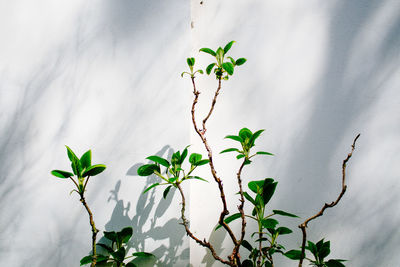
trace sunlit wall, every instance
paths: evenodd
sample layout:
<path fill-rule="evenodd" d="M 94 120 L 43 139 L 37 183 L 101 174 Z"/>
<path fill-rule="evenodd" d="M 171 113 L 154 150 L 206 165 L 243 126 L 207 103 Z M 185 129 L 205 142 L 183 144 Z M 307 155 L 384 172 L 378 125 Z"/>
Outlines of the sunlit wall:
<path fill-rule="evenodd" d="M 270 204 L 271 209 L 282 209 L 306 218 L 319 210 L 324 203 L 333 201 L 340 191 L 341 165 L 356 134 L 362 133 L 347 170 L 348 190 L 338 206 L 310 224 L 308 231 L 310 240 L 331 239 L 332 257 L 348 259 L 348 266 L 395 266 L 400 259 L 396 250 L 400 245 L 399 185 L 400 113 L 400 2 L 395 0 L 365 1 L 226 0 L 210 1 L 161 0 L 69 1 L 20 1 L 0 1 L 0 264 L 6 266 L 78 266 L 79 259 L 90 252 L 90 228 L 87 216 L 77 195 L 68 195 L 73 188 L 71 182 L 50 176 L 50 169 L 69 169 L 64 145 L 70 145 L 79 155 L 92 148 L 94 162 L 107 164 L 107 171 L 89 181 L 87 200 L 94 213 L 97 227 L 101 230 L 117 230 L 130 225 L 135 230 L 131 249 L 152 252 L 160 258 L 159 266 L 218 266 L 206 251 L 189 240 L 180 224 L 180 198 L 175 190 L 164 200 L 160 189 L 141 194 L 151 181 L 136 175 L 136 171 L 149 155 L 168 155 L 191 144 L 191 151 L 206 154 L 193 129 L 190 116 L 192 91 L 190 79 L 179 76 L 186 68 L 186 56 L 196 56 L 196 66 L 204 69 L 212 57 L 198 52 L 201 47 L 217 48 L 232 40 L 236 41 L 230 52 L 233 57 L 246 57 L 247 63 L 235 69 L 234 76 L 224 83 L 206 133 L 214 152 L 218 174 L 223 179 L 231 213 L 235 213 L 238 203 L 236 173 L 240 163 L 231 155 L 217 153 L 233 144 L 223 136 L 237 133 L 240 128 L 266 129 L 256 146 L 276 155 L 257 159 L 243 173 L 244 182 L 271 177 L 279 182 L 276 193 Z M 230 254 L 231 247 L 223 230 L 214 231 L 221 208 L 218 191 L 207 168 L 198 173 L 211 182 L 192 181 L 184 186 L 188 200 L 191 228 L 199 238 L 210 239 L 222 255 Z M 215 78 L 199 74 L 196 79 L 200 95 L 197 113 L 199 120 L 206 114 L 217 85 Z M 280 222 L 294 230 L 292 237 L 281 240 L 289 250 L 300 246 L 301 233 L 297 226 L 302 219 L 284 220 Z M 277 257 L 278 266 L 297 266 L 295 262 Z M 248 234 L 255 225 L 249 222 Z M 238 233 L 239 224 L 231 223 Z"/>

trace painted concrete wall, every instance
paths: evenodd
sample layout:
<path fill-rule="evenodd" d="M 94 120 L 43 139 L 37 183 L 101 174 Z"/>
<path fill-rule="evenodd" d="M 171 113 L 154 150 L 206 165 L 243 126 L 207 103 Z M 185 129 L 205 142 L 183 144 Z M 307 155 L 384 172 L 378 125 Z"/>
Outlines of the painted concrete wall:
<path fill-rule="evenodd" d="M 178 222 L 180 205 L 177 191 L 162 201 L 161 190 L 145 195 L 140 194 L 149 182 L 135 175 L 137 167 L 151 154 L 167 155 L 190 144 L 193 151 L 205 153 L 190 125 L 191 82 L 178 76 L 186 67 L 184 58 L 194 55 L 203 69 L 211 58 L 197 52 L 200 47 L 216 47 L 235 39 L 231 55 L 249 59 L 223 87 L 214 115 L 209 122 L 207 134 L 215 154 L 233 143 L 222 138 L 244 127 L 266 130 L 257 145 L 261 149 L 275 153 L 275 157 L 258 159 L 244 173 L 244 181 L 273 177 L 280 183 L 270 208 L 287 210 L 305 218 L 317 211 L 323 203 L 335 199 L 340 190 L 341 162 L 349 151 L 351 142 L 357 133 L 363 134 L 348 168 L 348 190 L 339 205 L 309 227 L 309 238 L 316 241 L 323 237 L 332 241 L 332 257 L 349 259 L 348 266 L 395 266 L 399 259 L 396 249 L 400 246 L 398 205 L 399 200 L 399 130 L 400 109 L 399 84 L 400 5 L 398 1 L 262 1 L 258 0 L 236 1 L 135 1 L 34 1 L 0 1 L 0 109 L 0 174 L 0 263 L 5 266 L 73 266 L 90 250 L 90 234 L 88 220 L 77 196 L 68 194 L 72 187 L 70 183 L 51 177 L 49 170 L 69 167 L 63 145 L 69 145 L 80 154 L 91 148 L 94 162 L 107 164 L 107 170 L 90 182 L 87 199 L 94 212 L 97 226 L 102 230 L 117 230 L 127 225 L 133 226 L 136 241 L 133 245 L 162 257 L 160 266 L 216 266 L 204 250 L 188 240 Z M 185 186 L 189 196 L 191 228 L 201 237 L 210 238 L 223 254 L 229 253 L 229 241 L 222 231 L 213 232 L 219 212 L 218 193 L 214 183 L 194 182 Z M 215 157 L 217 169 L 224 182 L 232 214 L 237 206 L 235 174 L 239 164 L 227 154 Z M 198 85 L 201 92 L 198 113 L 200 117 L 207 109 L 216 86 L 215 78 L 198 76 Z M 283 241 L 290 249 L 300 245 L 299 220 L 282 221 L 296 231 L 293 238 Z M 297 265 L 284 259 L 277 259 L 281 266 Z M 212 180 L 205 169 L 199 174 Z"/>

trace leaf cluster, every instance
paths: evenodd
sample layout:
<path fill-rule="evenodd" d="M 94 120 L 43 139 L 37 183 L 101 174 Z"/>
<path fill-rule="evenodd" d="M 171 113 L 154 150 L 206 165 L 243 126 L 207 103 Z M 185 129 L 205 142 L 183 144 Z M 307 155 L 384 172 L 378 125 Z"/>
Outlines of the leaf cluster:
<path fill-rule="evenodd" d="M 158 183 L 154 183 L 144 190 L 144 193 L 148 192 L 152 188 L 163 185 L 167 185 L 162 196 L 166 198 L 169 192 L 172 187 L 176 187 L 184 181 L 186 180 L 195 179 L 199 180 L 206 181 L 206 180 L 200 177 L 192 175 L 192 172 L 198 167 L 209 163 L 209 159 L 203 159 L 201 154 L 193 153 L 189 155 L 188 161 L 190 165 L 190 169 L 186 171 L 183 169 L 183 165 L 188 155 L 188 146 L 182 152 L 178 151 L 172 154 L 170 160 L 156 155 L 150 156 L 145 158 L 153 162 L 151 163 L 142 165 L 138 168 L 137 172 L 139 176 L 146 176 L 155 175 L 162 179 L 162 182 Z M 160 170 L 163 166 L 164 171 Z"/>
<path fill-rule="evenodd" d="M 127 227 L 118 232 L 113 231 L 109 232 L 104 232 L 104 238 L 108 240 L 108 244 L 102 243 L 97 243 L 97 247 L 98 246 L 104 249 L 105 254 L 97 254 L 97 264 L 111 264 L 111 266 L 116 267 L 124 266 L 129 267 L 138 267 L 134 262 L 137 258 L 152 258 L 156 257 L 153 254 L 144 252 L 136 252 L 128 256 L 127 255 L 128 249 L 127 247 L 133 233 L 132 227 Z M 88 255 L 81 259 L 80 263 L 81 267 L 83 265 L 90 264 L 92 261 L 93 255 Z M 129 263 L 123 263 L 126 259 L 132 260 Z"/>
<path fill-rule="evenodd" d="M 209 54 L 215 58 L 215 62 L 212 63 L 207 66 L 206 71 L 208 75 L 214 70 L 215 75 L 218 80 L 222 79 L 228 80 L 229 76 L 233 75 L 235 67 L 242 65 L 246 62 L 246 58 L 240 58 L 236 60 L 231 57 L 226 57 L 227 52 L 231 49 L 232 46 L 235 41 L 230 41 L 232 42 L 227 43 L 224 48 L 218 47 L 215 51 L 209 48 L 202 48 L 198 51 Z M 230 60 L 225 62 L 225 57 Z"/>
<path fill-rule="evenodd" d="M 342 262 L 347 260 L 337 259 L 324 260 L 330 253 L 330 241 L 325 241 L 322 239 L 316 243 L 316 244 L 310 241 L 306 242 L 309 244 L 304 248 L 313 254 L 314 259 L 306 258 L 310 261 L 310 265 L 318 267 L 346 267 Z M 293 260 L 299 260 L 301 256 L 301 250 L 291 250 L 287 252 L 284 255 Z"/>
<path fill-rule="evenodd" d="M 80 194 L 84 193 L 86 187 L 87 181 L 89 177 L 98 175 L 106 169 L 106 166 L 103 164 L 98 164 L 92 165 L 91 160 L 92 162 L 92 155 L 91 150 L 86 151 L 79 159 L 70 147 L 66 146 L 67 152 L 68 157 L 71 163 L 71 168 L 73 173 L 67 171 L 59 170 L 55 170 L 51 171 L 51 174 L 59 178 L 65 179 L 69 178 L 73 180 L 78 190 L 73 190 Z M 73 178 L 74 174 L 77 178 L 75 181 Z"/>
<path fill-rule="evenodd" d="M 235 157 L 238 159 L 244 158 L 245 160 L 245 164 L 250 164 L 251 162 L 251 158 L 257 155 L 274 155 L 271 153 L 263 151 L 259 151 L 253 154 L 250 154 L 250 150 L 255 146 L 255 142 L 256 140 L 261 134 L 264 130 L 259 130 L 253 133 L 252 132 L 252 131 L 247 128 L 243 128 L 239 131 L 239 135 L 228 135 L 224 138 L 229 139 L 231 139 L 240 143 L 241 147 L 242 148 L 229 148 L 224 150 L 220 152 L 220 154 L 230 152 L 236 152 L 239 154 Z"/>

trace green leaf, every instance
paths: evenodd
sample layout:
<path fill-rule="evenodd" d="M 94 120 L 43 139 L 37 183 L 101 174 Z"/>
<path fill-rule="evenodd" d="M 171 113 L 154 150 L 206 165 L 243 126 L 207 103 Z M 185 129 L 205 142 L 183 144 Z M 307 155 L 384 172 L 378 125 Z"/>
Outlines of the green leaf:
<path fill-rule="evenodd" d="M 127 263 L 125 266 L 128 267 L 139 267 L 137 265 L 132 262 Z"/>
<path fill-rule="evenodd" d="M 334 259 L 330 259 L 329 261 L 325 262 L 326 266 L 329 267 L 345 267 L 345 265 L 341 263 L 341 261 L 345 261 L 346 260 Z"/>
<path fill-rule="evenodd" d="M 216 64 L 217 63 L 212 63 L 208 65 L 206 69 L 206 73 L 209 75 Z"/>
<path fill-rule="evenodd" d="M 131 255 L 133 256 L 139 257 L 143 258 L 146 258 L 155 257 L 153 254 L 145 252 L 136 252 Z"/>
<path fill-rule="evenodd" d="M 180 162 L 178 163 L 182 164 L 187 156 L 188 152 L 188 145 L 182 152 L 180 159 Z"/>
<path fill-rule="evenodd" d="M 243 267 L 254 267 L 253 262 L 250 260 L 247 259 L 243 261 L 242 266 Z"/>
<path fill-rule="evenodd" d="M 204 74 L 203 70 L 200 69 L 195 72 L 199 72 L 200 74 Z"/>
<path fill-rule="evenodd" d="M 80 261 L 80 266 L 82 266 L 88 264 L 92 262 L 92 256 L 91 255 L 83 257 Z"/>
<path fill-rule="evenodd" d="M 80 162 L 78 158 L 73 158 L 72 160 L 71 167 L 75 175 L 78 175 L 76 176 L 81 177 L 81 175 L 82 167 Z"/>
<path fill-rule="evenodd" d="M 326 257 L 330 254 L 330 241 L 328 241 L 324 243 L 322 247 L 319 251 L 319 255 L 320 259 L 324 259 Z"/>
<path fill-rule="evenodd" d="M 246 156 L 244 154 L 240 154 L 235 157 L 238 159 L 240 159 Z"/>
<path fill-rule="evenodd" d="M 108 232 L 104 231 L 104 237 L 108 239 L 113 242 L 117 242 L 117 235 L 115 231 Z"/>
<path fill-rule="evenodd" d="M 289 234 L 293 232 L 292 230 L 286 227 L 279 227 L 278 229 L 277 227 L 277 232 L 281 235 Z"/>
<path fill-rule="evenodd" d="M 228 217 L 223 221 L 227 224 L 228 224 L 233 221 L 239 218 L 241 218 L 241 214 L 240 213 L 236 213 Z M 222 225 L 218 225 L 215 230 L 220 229 L 218 228 L 222 227 Z"/>
<path fill-rule="evenodd" d="M 164 191 L 163 193 L 163 197 L 165 200 L 167 196 L 172 186 L 173 185 L 169 185 Z"/>
<path fill-rule="evenodd" d="M 74 160 L 80 161 L 79 160 L 78 158 L 72 150 L 73 149 L 71 149 L 67 146 L 66 145 L 67 151 L 67 153 L 68 157 L 72 163 Z"/>
<path fill-rule="evenodd" d="M 252 136 L 250 140 L 251 147 L 252 146 L 254 146 L 255 141 L 261 134 L 264 130 L 265 129 L 262 129 L 257 131 L 253 134 L 252 135 Z"/>
<path fill-rule="evenodd" d="M 240 59 L 236 60 L 236 65 L 238 65 L 239 66 L 244 64 L 247 60 L 244 58 L 238 58 Z"/>
<path fill-rule="evenodd" d="M 243 139 L 239 136 L 232 135 L 228 135 L 224 137 L 227 139 L 231 139 L 236 141 L 243 142 Z"/>
<path fill-rule="evenodd" d="M 232 41 L 230 42 L 225 46 L 223 50 L 224 50 L 224 54 L 226 54 L 230 49 L 235 41 Z"/>
<path fill-rule="evenodd" d="M 233 151 L 239 152 L 239 149 L 235 148 L 230 148 L 226 149 L 220 152 L 220 154 L 230 152 L 235 152 Z"/>
<path fill-rule="evenodd" d="M 117 235 L 120 241 L 121 239 L 122 243 L 128 243 L 131 237 L 132 237 L 133 231 L 132 227 L 127 227 L 123 228 L 120 232 L 117 232 Z"/>
<path fill-rule="evenodd" d="M 260 151 L 255 154 L 262 155 L 269 155 L 274 156 L 274 154 L 268 152 Z"/>
<path fill-rule="evenodd" d="M 91 154 L 91 150 L 89 150 L 83 154 L 80 160 L 81 165 L 83 169 L 86 169 L 90 167 L 91 165 L 91 159 L 92 155 Z"/>
<path fill-rule="evenodd" d="M 253 248 L 249 242 L 245 240 L 243 240 L 241 244 L 241 245 L 251 252 Z"/>
<path fill-rule="evenodd" d="M 239 131 L 239 135 L 244 142 L 247 138 L 248 139 L 250 140 L 253 134 L 248 128 L 243 128 Z"/>
<path fill-rule="evenodd" d="M 295 217 L 299 218 L 299 216 L 293 214 L 280 210 L 273 210 L 273 213 L 277 215 L 279 215 L 291 217 Z"/>
<path fill-rule="evenodd" d="M 202 159 L 202 155 L 201 154 L 193 153 L 192 153 L 189 158 L 189 162 L 193 165 L 197 165 L 195 164 Z"/>
<path fill-rule="evenodd" d="M 124 258 L 125 260 L 126 251 L 125 247 L 121 247 L 115 252 L 111 253 L 111 254 L 115 260 L 117 260 L 119 262 L 123 262 Z"/>
<path fill-rule="evenodd" d="M 222 65 L 222 67 L 229 75 L 233 75 L 234 71 L 234 67 L 232 63 L 228 62 L 224 62 Z"/>
<path fill-rule="evenodd" d="M 228 58 L 234 66 L 236 65 L 235 61 L 232 57 L 228 57 Z"/>
<path fill-rule="evenodd" d="M 65 178 L 63 179 L 71 177 L 75 174 L 66 171 L 58 170 L 53 170 L 52 169 L 51 174 L 59 178 Z"/>
<path fill-rule="evenodd" d="M 153 174 L 154 172 L 155 171 L 160 172 L 160 167 L 156 164 L 145 164 L 147 165 L 142 165 L 142 166 L 138 168 L 137 172 L 139 176 L 149 176 Z"/>
<path fill-rule="evenodd" d="M 91 176 L 95 176 L 99 174 L 105 170 L 106 168 L 106 166 L 102 164 L 96 164 L 98 165 L 93 165 L 86 169 L 86 170 L 82 175 L 82 177 Z"/>
<path fill-rule="evenodd" d="M 306 246 L 306 249 L 310 251 L 313 255 L 317 255 L 318 254 L 318 250 L 316 246 L 313 242 L 309 241 L 308 242 L 308 246 Z"/>
<path fill-rule="evenodd" d="M 213 56 L 216 56 L 216 51 L 215 53 L 212 49 L 208 48 L 202 48 L 198 51 L 207 53 Z"/>
<path fill-rule="evenodd" d="M 296 260 L 300 260 L 301 256 L 301 251 L 299 250 L 290 250 L 283 254 L 285 256 L 289 258 L 289 259 Z"/>
<path fill-rule="evenodd" d="M 276 225 L 280 224 L 279 223 L 277 220 L 270 218 L 266 219 L 262 219 L 261 224 L 262 222 L 263 227 L 267 229 L 275 229 Z"/>
<path fill-rule="evenodd" d="M 249 189 L 253 192 L 257 194 L 260 192 L 264 185 L 264 184 L 267 180 L 268 183 L 270 181 L 266 179 L 270 179 L 272 183 L 273 181 L 273 179 L 271 178 L 267 178 L 263 180 L 254 181 L 250 181 L 248 184 Z"/>
<path fill-rule="evenodd" d="M 271 179 L 267 178 L 266 180 L 265 178 L 265 182 L 263 187 L 263 191 L 262 195 L 263 199 L 265 205 L 269 202 L 273 195 L 275 191 L 277 184 L 277 182 L 271 182 Z"/>
<path fill-rule="evenodd" d="M 187 58 L 187 63 L 189 67 L 193 67 L 195 63 L 195 59 L 193 58 Z"/>
<path fill-rule="evenodd" d="M 244 197 L 254 205 L 256 205 L 256 203 L 254 199 L 246 192 L 243 192 Z"/>
<path fill-rule="evenodd" d="M 200 166 L 201 166 L 209 163 L 211 161 L 209 159 L 206 159 L 198 161 L 193 165 Z"/>
<path fill-rule="evenodd" d="M 171 183 L 173 183 L 177 181 L 178 179 L 178 177 L 171 177 L 173 178 L 169 178 L 168 181 Z"/>
<path fill-rule="evenodd" d="M 219 47 L 216 52 L 216 58 L 219 66 L 221 67 L 224 56 L 224 50 L 220 47 Z"/>
<path fill-rule="evenodd" d="M 189 176 L 188 179 L 197 179 L 202 181 L 209 182 L 207 180 L 198 176 Z"/>
<path fill-rule="evenodd" d="M 155 155 L 151 156 L 150 156 L 145 159 L 148 159 L 157 163 L 158 163 L 163 166 L 167 168 L 170 166 L 170 163 L 165 159 L 161 157 Z"/>
<path fill-rule="evenodd" d="M 147 192 L 153 188 L 161 184 L 159 183 L 155 183 L 145 189 L 143 192 L 143 194 Z"/>

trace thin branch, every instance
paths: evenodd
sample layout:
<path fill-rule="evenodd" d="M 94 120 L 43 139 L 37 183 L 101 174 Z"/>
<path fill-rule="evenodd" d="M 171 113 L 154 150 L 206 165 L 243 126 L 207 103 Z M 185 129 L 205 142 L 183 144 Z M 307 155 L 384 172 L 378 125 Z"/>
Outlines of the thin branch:
<path fill-rule="evenodd" d="M 305 220 L 303 223 L 298 226 L 302 231 L 302 237 L 301 256 L 299 262 L 299 267 L 302 267 L 303 260 L 305 257 L 305 250 L 307 235 L 306 229 L 308 225 L 309 222 L 323 215 L 324 211 L 328 208 L 331 208 L 337 205 L 345 193 L 347 188 L 346 181 L 346 171 L 347 163 L 350 159 L 352 156 L 353 152 L 355 149 L 355 145 L 357 140 L 360 136 L 360 134 L 358 134 L 355 138 L 353 142 L 351 147 L 351 151 L 343 161 L 342 168 L 342 189 L 337 199 L 334 201 L 330 203 L 325 203 L 321 210 L 319 212 Z"/>
<path fill-rule="evenodd" d="M 95 224 L 93 219 L 93 215 L 89 207 L 86 202 L 84 195 L 84 192 L 83 192 L 81 193 L 80 194 L 81 198 L 80 200 L 81 202 L 85 208 L 89 216 L 90 223 L 92 230 L 92 248 L 93 254 L 91 266 L 92 267 L 96 266 L 97 261 L 96 244 L 96 239 L 98 231 L 98 229 L 96 229 Z"/>
<path fill-rule="evenodd" d="M 240 200 L 240 204 L 238 207 L 239 213 L 240 211 L 242 221 L 241 230 L 241 235 L 239 240 L 235 246 L 230 256 L 231 257 L 231 261 L 234 260 L 237 262 L 240 262 L 240 256 L 239 252 L 240 246 L 244 238 L 245 234 L 246 222 L 244 210 L 244 205 L 245 201 L 243 192 L 241 176 L 242 171 L 245 165 L 246 160 L 244 160 L 241 165 L 237 173 L 237 177 L 239 188 Z"/>
<path fill-rule="evenodd" d="M 193 101 L 192 108 L 191 112 L 193 125 L 196 132 L 201 139 L 208 153 L 209 164 L 212 175 L 215 181 L 217 182 L 220 193 L 220 197 L 223 205 L 223 209 L 220 215 L 219 224 L 227 231 L 233 242 L 235 246 L 239 243 L 238 242 L 232 230 L 224 221 L 225 216 L 229 214 L 227 207 L 225 195 L 222 182 L 220 178 L 217 175 L 213 162 L 212 151 L 205 136 L 206 129 L 205 124 L 212 112 L 214 108 L 216 101 L 218 95 L 221 88 L 221 79 L 219 79 L 218 86 L 209 112 L 207 116 L 203 121 L 203 129 L 199 130 L 195 118 L 195 107 L 197 103 L 200 92 L 196 89 L 195 80 L 194 82 L 195 77 L 191 77 L 193 88 L 193 93 L 195 97 Z"/>
<path fill-rule="evenodd" d="M 219 261 L 224 264 L 231 266 L 235 266 L 232 263 L 219 257 L 216 252 L 214 248 L 210 243 L 205 240 L 207 239 L 201 240 L 194 236 L 194 234 L 190 231 L 189 227 L 189 223 L 185 216 L 185 209 L 186 203 L 184 193 L 179 183 L 176 183 L 177 187 L 181 195 L 182 202 L 181 215 L 182 223 L 185 228 L 187 235 L 193 239 L 194 241 L 200 245 L 209 249 L 211 253 L 215 260 Z"/>

